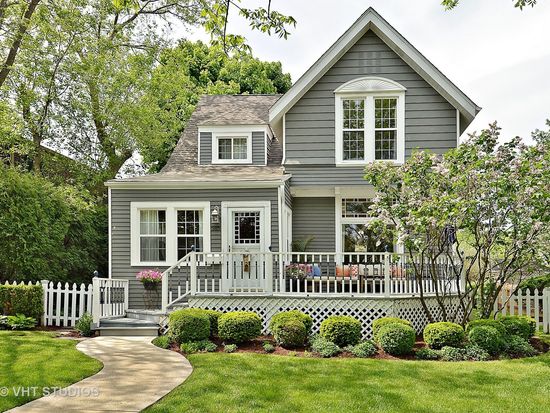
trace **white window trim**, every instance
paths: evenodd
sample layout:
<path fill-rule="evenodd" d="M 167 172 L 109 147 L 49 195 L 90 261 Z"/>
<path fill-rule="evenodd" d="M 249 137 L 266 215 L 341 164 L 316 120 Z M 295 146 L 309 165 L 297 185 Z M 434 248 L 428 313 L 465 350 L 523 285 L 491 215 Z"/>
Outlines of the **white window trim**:
<path fill-rule="evenodd" d="M 252 132 L 212 132 L 212 164 L 252 164 Z M 236 138 L 245 138 L 247 147 L 247 155 L 246 159 L 219 159 L 219 139 L 234 139 Z"/>
<path fill-rule="evenodd" d="M 131 202 L 130 207 L 130 229 L 131 247 L 130 245 L 131 266 L 145 266 L 168 267 L 177 263 L 177 211 L 187 209 L 202 210 L 203 222 L 203 248 L 204 252 L 210 252 L 211 245 L 210 242 L 210 202 Z M 153 209 L 166 210 L 166 261 L 146 262 L 140 260 L 140 210 Z"/>
<path fill-rule="evenodd" d="M 395 160 L 376 160 L 384 162 L 403 163 L 405 158 L 405 96 L 406 88 L 398 83 L 388 79 L 377 77 L 363 77 L 349 81 L 335 90 L 335 160 L 336 166 L 362 166 L 375 160 L 375 98 L 397 98 L 397 119 L 396 123 L 397 131 L 397 156 Z M 365 99 L 365 160 L 343 160 L 343 99 Z"/>

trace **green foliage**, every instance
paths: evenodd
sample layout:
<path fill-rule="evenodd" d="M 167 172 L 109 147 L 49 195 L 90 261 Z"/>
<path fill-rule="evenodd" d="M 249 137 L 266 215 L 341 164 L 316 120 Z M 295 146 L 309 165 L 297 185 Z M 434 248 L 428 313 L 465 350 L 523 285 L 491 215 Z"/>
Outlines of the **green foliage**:
<path fill-rule="evenodd" d="M 498 320 L 492 319 L 476 319 L 478 320 L 473 320 L 468 323 L 466 327 L 466 335 L 470 332 L 472 328 L 479 326 L 489 326 L 493 327 L 498 330 L 501 335 L 504 336 L 506 335 L 506 329 L 504 325 Z"/>
<path fill-rule="evenodd" d="M 379 329 L 377 337 L 379 346 L 387 353 L 393 355 L 400 355 L 409 354 L 412 350 L 415 344 L 416 334 L 413 328 L 405 324 L 393 323 L 389 323 Z"/>
<path fill-rule="evenodd" d="M 490 359 L 489 353 L 485 350 L 477 346 L 468 346 L 464 348 L 459 348 L 447 346 L 438 351 L 442 361 L 450 361 L 454 362 L 461 361 L 486 361 Z M 481 328 L 492 328 L 490 327 L 478 327 Z"/>
<path fill-rule="evenodd" d="M 537 0 L 514 0 L 514 7 L 523 10 L 523 8 L 528 6 L 533 7 L 537 4 Z M 445 10 L 451 10 L 455 8 L 455 7 L 459 5 L 459 0 L 442 0 L 441 3 L 444 6 Z"/>
<path fill-rule="evenodd" d="M 311 351 L 325 358 L 333 357 L 337 355 L 342 351 L 340 347 L 335 343 L 324 338 L 320 336 L 317 336 L 311 339 Z"/>
<path fill-rule="evenodd" d="M 289 310 L 291 311 L 282 312 L 275 314 L 272 318 L 270 322 L 270 330 L 273 331 L 277 326 L 279 324 L 287 322 L 289 320 L 297 319 L 303 323 L 306 329 L 307 334 L 310 335 L 313 322 L 312 317 L 298 310 Z"/>
<path fill-rule="evenodd" d="M 461 345 L 465 338 L 464 329 L 459 324 L 448 322 L 439 322 L 428 324 L 425 328 L 423 334 L 424 340 L 429 347 L 435 349 L 439 349 L 445 346 L 457 347 Z"/>
<path fill-rule="evenodd" d="M 274 338 L 279 345 L 285 348 L 299 347 L 305 345 L 307 338 L 307 333 L 306 328 L 303 322 L 297 319 L 289 319 L 285 321 L 277 323 L 272 331 Z"/>
<path fill-rule="evenodd" d="M 238 348 L 236 344 L 225 344 L 224 347 L 224 352 L 227 353 L 232 353 L 236 352 Z"/>
<path fill-rule="evenodd" d="M 345 350 L 349 352 L 356 357 L 361 358 L 365 358 L 370 357 L 376 354 L 378 350 L 375 344 L 371 340 L 367 340 L 357 344 L 353 346 L 348 346 Z"/>
<path fill-rule="evenodd" d="M 478 326 L 471 329 L 468 335 L 469 342 L 473 345 L 478 347 L 486 351 L 491 355 L 495 355 L 499 354 L 502 350 L 504 346 L 504 341 L 502 336 L 496 328 L 489 326 Z"/>
<path fill-rule="evenodd" d="M 16 330 L 28 330 L 32 329 L 36 326 L 37 322 L 35 318 L 26 316 L 22 314 L 12 315 L 7 317 L 7 324 L 11 329 Z"/>
<path fill-rule="evenodd" d="M 226 313 L 220 316 L 218 323 L 219 337 L 225 340 L 236 343 L 241 343 L 258 337 L 261 333 L 262 326 L 260 317 L 255 312 L 241 311 L 235 311 Z"/>
<path fill-rule="evenodd" d="M 41 285 L 26 285 L 22 283 L 18 285 L 10 285 L 0 284 L 0 310 L 2 314 L 7 315 L 23 314 L 39 319 L 43 313 L 43 289 Z"/>
<path fill-rule="evenodd" d="M 332 342 L 341 347 L 357 344 L 361 338 L 361 323 L 356 319 L 350 316 L 330 316 L 321 323 L 320 330 L 320 336 Z"/>
<path fill-rule="evenodd" d="M 438 360 L 441 356 L 439 351 L 429 348 L 422 348 L 415 352 L 415 354 L 416 358 L 420 360 Z"/>
<path fill-rule="evenodd" d="M 536 324 L 535 320 L 530 317 L 524 316 L 503 316 L 497 320 L 504 325 L 507 335 L 512 336 L 516 335 L 521 337 L 526 340 L 530 338 L 535 334 L 536 330 Z"/>
<path fill-rule="evenodd" d="M 94 270 L 104 268 L 105 261 L 106 229 L 106 211 L 104 206 L 97 206 L 86 191 L 67 186 L 55 186 L 44 179 L 28 173 L 23 173 L 0 166 L 0 234 L 0 273 L 2 278 L 10 280 L 24 280 L 37 281 L 43 279 L 58 281 L 71 280 L 89 280 Z"/>
<path fill-rule="evenodd" d="M 545 275 L 532 277 L 525 279 L 519 284 L 518 288 L 524 292 L 529 291 L 533 294 L 535 290 L 539 290 L 539 292 L 543 292 L 544 288 L 550 287 L 550 274 Z"/>
<path fill-rule="evenodd" d="M 529 342 L 522 337 L 516 335 L 512 335 L 505 340 L 504 347 L 504 353 L 510 357 L 515 358 L 526 357 L 530 357 L 534 356 L 538 354 L 537 352 Z"/>
<path fill-rule="evenodd" d="M 92 330 L 92 326 L 93 318 L 91 314 L 89 313 L 84 313 L 81 317 L 76 323 L 75 326 L 75 330 L 79 332 L 82 336 L 86 337 L 90 337 L 94 334 Z"/>
<path fill-rule="evenodd" d="M 377 336 L 380 329 L 384 326 L 388 324 L 393 324 L 395 323 L 407 325 L 407 326 L 412 327 L 412 324 L 407 320 L 400 319 L 395 317 L 385 317 L 374 320 L 372 324 L 372 330 L 375 343 L 376 342 L 378 342 Z"/>
<path fill-rule="evenodd" d="M 210 323 L 210 337 L 217 337 L 218 335 L 218 320 L 219 318 L 222 314 L 222 312 L 214 310 L 204 309 L 200 309 L 208 316 Z"/>
<path fill-rule="evenodd" d="M 159 336 L 152 340 L 152 344 L 160 348 L 165 349 L 169 349 L 171 344 L 171 340 L 169 336 L 165 335 L 161 336 Z"/>
<path fill-rule="evenodd" d="M 173 311 L 169 317 L 169 333 L 172 339 L 179 344 L 199 341 L 208 339 L 210 335 L 210 323 L 208 315 L 205 314 L 203 310 L 194 308 L 187 308 Z"/>
<path fill-rule="evenodd" d="M 264 351 L 267 353 L 273 353 L 275 350 L 275 346 L 269 342 L 264 342 L 262 346 Z"/>
<path fill-rule="evenodd" d="M 8 316 L 6 316 L 0 315 L 0 330 L 3 330 L 8 328 Z"/>
<path fill-rule="evenodd" d="M 217 349 L 217 345 L 209 340 L 205 339 L 205 340 L 194 341 L 182 343 L 180 346 L 181 351 L 187 354 L 191 354 L 199 352 L 215 352 Z"/>

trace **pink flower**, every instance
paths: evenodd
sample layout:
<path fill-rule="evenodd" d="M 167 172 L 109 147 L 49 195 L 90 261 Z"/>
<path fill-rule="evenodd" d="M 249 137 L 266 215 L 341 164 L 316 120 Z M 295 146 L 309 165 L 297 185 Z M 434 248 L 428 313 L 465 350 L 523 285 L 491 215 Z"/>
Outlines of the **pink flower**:
<path fill-rule="evenodd" d="M 156 270 L 143 270 L 137 274 L 136 279 L 141 282 L 144 283 L 148 282 L 153 283 L 158 283 L 162 281 L 162 273 Z"/>

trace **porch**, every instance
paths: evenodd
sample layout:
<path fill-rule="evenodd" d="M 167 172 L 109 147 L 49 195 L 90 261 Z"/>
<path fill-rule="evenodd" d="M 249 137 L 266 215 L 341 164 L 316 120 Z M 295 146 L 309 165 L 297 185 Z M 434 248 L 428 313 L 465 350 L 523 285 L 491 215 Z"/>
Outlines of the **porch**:
<path fill-rule="evenodd" d="M 196 252 L 192 251 L 164 272 L 162 280 L 162 308 L 164 312 L 179 303 L 187 301 L 191 297 L 253 297 L 346 298 L 402 298 L 423 296 L 432 298 L 438 293 L 455 294 L 464 288 L 459 270 L 445 257 L 428 262 L 402 254 L 392 253 L 278 252 Z"/>

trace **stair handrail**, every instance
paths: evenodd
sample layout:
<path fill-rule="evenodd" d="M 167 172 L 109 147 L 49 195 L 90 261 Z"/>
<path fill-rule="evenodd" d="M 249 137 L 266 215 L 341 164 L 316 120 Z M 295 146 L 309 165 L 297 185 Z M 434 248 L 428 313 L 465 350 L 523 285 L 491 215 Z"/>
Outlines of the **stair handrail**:
<path fill-rule="evenodd" d="M 169 301 L 169 278 L 172 274 L 174 269 L 181 268 L 182 264 L 191 262 L 191 256 L 195 257 L 196 251 L 191 251 L 162 273 L 162 287 L 161 289 L 162 311 L 166 312 L 169 304 L 168 299 Z"/>

